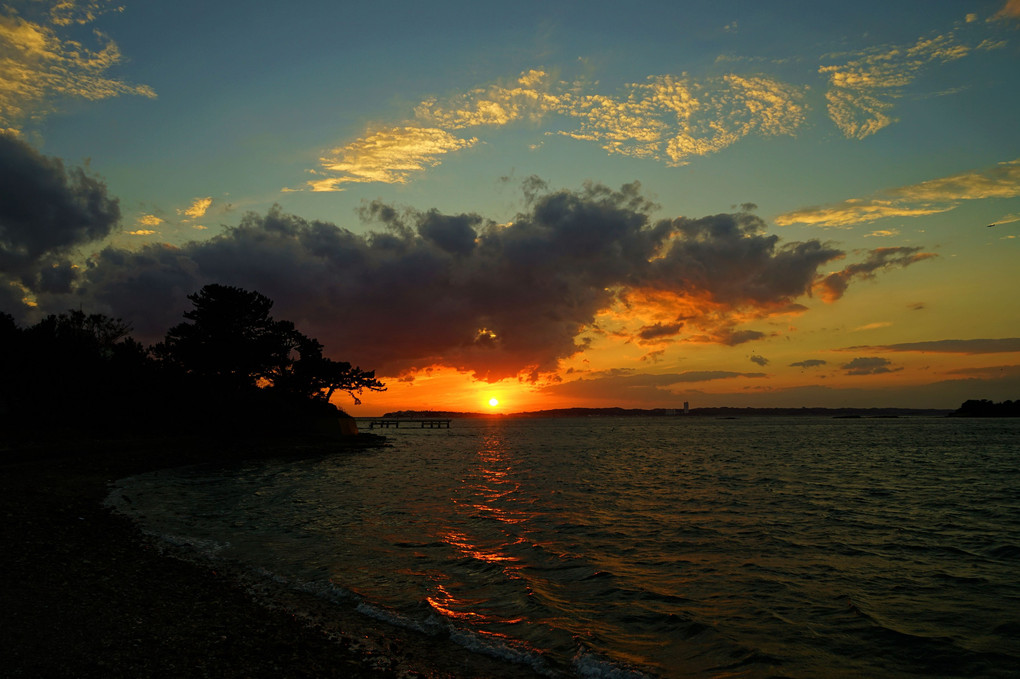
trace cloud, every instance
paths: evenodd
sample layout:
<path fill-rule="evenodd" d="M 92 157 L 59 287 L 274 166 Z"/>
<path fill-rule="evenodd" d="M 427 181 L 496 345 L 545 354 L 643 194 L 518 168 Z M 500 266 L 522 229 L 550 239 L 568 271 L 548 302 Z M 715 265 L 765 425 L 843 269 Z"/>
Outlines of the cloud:
<path fill-rule="evenodd" d="M 1020 0 L 1006 0 L 1005 4 L 994 16 L 990 18 L 990 21 L 999 20 L 1020 19 Z"/>
<path fill-rule="evenodd" d="M 729 346 L 734 346 L 748 342 L 764 338 L 766 334 L 759 331 L 749 330 L 744 330 L 740 331 L 727 331 L 720 337 L 716 339 L 722 343 Z"/>
<path fill-rule="evenodd" d="M 777 225 L 784 226 L 796 223 L 832 227 L 845 227 L 892 217 L 919 217 L 949 211 L 956 206 L 912 206 L 897 204 L 892 200 L 874 199 L 849 199 L 834 206 L 805 208 L 780 215 L 775 220 Z"/>
<path fill-rule="evenodd" d="M 742 378 L 760 379 L 766 377 L 764 373 L 756 372 L 751 373 L 728 371 L 693 371 L 665 374 L 625 373 L 613 372 L 541 387 L 540 392 L 547 395 L 571 399 L 576 402 L 582 402 L 586 400 L 618 403 L 623 405 L 641 403 L 658 405 L 664 401 L 682 394 L 684 390 L 681 386 L 723 380 Z"/>
<path fill-rule="evenodd" d="M 802 89 L 764 76 L 746 77 L 731 74 L 722 77 L 699 80 L 669 75 L 649 76 L 645 83 L 629 84 L 627 96 L 618 98 L 599 94 L 580 95 L 570 100 L 562 112 L 581 121 L 579 130 L 561 132 L 573 138 L 598 142 L 611 153 L 665 160 L 672 165 L 683 165 L 692 157 L 715 153 L 756 132 L 764 136 L 793 135 L 806 118 Z"/>
<path fill-rule="evenodd" d="M 877 357 L 858 357 L 847 363 L 842 365 L 841 368 L 846 371 L 846 374 L 856 376 L 881 374 L 895 372 L 903 369 L 902 367 L 894 368 L 888 359 Z"/>
<path fill-rule="evenodd" d="M 859 326 L 853 329 L 853 332 L 858 332 L 879 329 L 892 326 L 894 324 L 891 322 L 874 322 Z"/>
<path fill-rule="evenodd" d="M 126 232 L 130 235 L 139 236 L 146 236 L 153 235 L 157 233 L 157 231 L 149 229 L 139 229 L 135 230 Z"/>
<path fill-rule="evenodd" d="M 763 356 L 757 355 L 752 355 L 748 358 L 751 362 L 763 367 L 769 364 L 769 360 Z"/>
<path fill-rule="evenodd" d="M 53 0 L 53 5 L 49 13 L 50 19 L 55 25 L 64 26 L 75 24 L 87 24 L 92 22 L 100 15 L 109 11 L 119 12 L 123 11 L 123 7 L 111 6 L 108 0 Z"/>
<path fill-rule="evenodd" d="M 998 163 L 991 168 L 963 173 L 890 190 L 889 194 L 898 200 L 905 201 L 943 203 L 958 201 L 997 198 L 1012 198 L 1020 196 L 1020 159 Z"/>
<path fill-rule="evenodd" d="M 477 88 L 463 95 L 456 95 L 444 101 L 433 98 L 425 100 L 414 109 L 416 119 L 447 130 L 478 126 L 503 126 L 522 119 L 538 120 L 550 112 L 563 107 L 567 94 L 556 90 L 562 90 L 562 84 L 554 82 L 549 73 L 534 69 L 523 73 L 515 82 L 509 85 L 495 84 L 487 87 Z"/>
<path fill-rule="evenodd" d="M 337 191 L 347 182 L 406 183 L 413 173 L 438 165 L 445 155 L 479 144 L 479 138 L 462 136 L 467 129 L 483 134 L 527 122 L 538 136 L 557 135 L 598 144 L 605 152 L 682 166 L 697 158 L 718 153 L 748 137 L 793 136 L 806 125 L 810 111 L 807 98 L 815 83 L 789 83 L 766 74 L 727 73 L 697 77 L 685 74 L 655 73 L 615 90 L 600 89 L 597 82 L 582 78 L 566 79 L 537 67 L 512 78 L 478 86 L 444 97 L 428 97 L 413 107 L 413 114 L 405 121 L 376 123 L 369 133 L 324 153 L 310 186 L 315 191 Z M 1006 42 L 987 39 L 970 45 L 950 34 L 919 38 L 910 45 L 887 46 L 848 54 L 823 56 L 817 73 L 828 82 L 826 97 L 829 117 L 848 138 L 864 139 L 896 121 L 892 114 L 895 100 L 927 69 L 967 57 L 974 52 L 1004 48 Z M 876 203 L 867 208 L 874 218 L 899 214 L 902 208 Z M 534 150 L 543 145 L 533 137 L 523 145 Z M 757 60 L 720 57 L 715 63 Z"/>
<path fill-rule="evenodd" d="M 841 351 L 898 352 L 920 352 L 966 354 L 970 355 L 976 354 L 1020 352 L 1020 338 L 1002 338 L 1000 339 L 950 339 L 902 343 L 886 345 L 857 346 L 840 349 Z"/>
<path fill-rule="evenodd" d="M 52 277 L 52 270 L 58 262 L 63 262 L 76 246 L 103 238 L 109 234 L 120 220 L 119 201 L 108 196 L 106 184 L 79 168 L 66 169 L 60 159 L 42 155 L 28 144 L 10 133 L 0 133 L 0 214 L 0 270 L 28 285 L 34 276 Z M 64 263 L 57 267 L 66 272 L 70 271 Z M 53 285 L 43 285 L 47 289 L 52 289 Z M 6 282 L 0 276 L 0 285 Z"/>
<path fill-rule="evenodd" d="M 999 366 L 986 366 L 967 368 L 963 368 L 946 371 L 945 375 L 958 375 L 991 379 L 1011 377 L 1015 378 L 1020 377 L 1020 365 L 1003 365 Z"/>
<path fill-rule="evenodd" d="M 897 120 L 891 116 L 892 101 L 900 96 L 902 92 L 925 68 L 934 63 L 947 63 L 967 56 L 973 48 L 958 42 L 951 34 L 919 39 L 913 45 L 890 47 L 865 51 L 842 63 L 819 67 L 819 73 L 828 79 L 829 88 L 826 94 L 830 118 L 847 138 L 863 139 L 874 134 Z"/>
<path fill-rule="evenodd" d="M 140 225 L 150 227 L 157 226 L 165 222 L 165 220 L 155 215 L 149 214 L 140 216 L 136 221 Z"/>
<path fill-rule="evenodd" d="M 1020 196 L 1020 159 L 1000 163 L 990 168 L 976 170 L 891 189 L 871 198 L 851 199 L 829 206 L 805 208 L 780 215 L 775 220 L 777 225 L 784 226 L 798 223 L 831 227 L 845 227 L 891 217 L 914 217 L 946 212 L 956 208 L 961 201 L 997 198 L 1012 198 Z M 870 235 L 885 235 L 893 232 L 879 231 Z"/>
<path fill-rule="evenodd" d="M 733 329 L 747 319 L 788 311 L 796 298 L 810 293 L 821 266 L 845 253 L 815 241 L 781 244 L 755 215 L 745 212 L 694 219 L 653 220 L 654 207 L 633 183 L 617 190 L 591 183 L 576 191 L 545 189 L 540 181 L 528 181 L 528 208 L 505 225 L 474 214 L 454 214 L 394 207 L 378 201 L 365 206 L 362 216 L 386 227 L 360 235 L 327 222 L 308 221 L 274 208 L 266 214 L 250 213 L 220 235 L 174 247 L 151 242 L 129 251 L 110 246 L 95 254 L 79 272 L 72 296 L 50 293 L 38 295 L 41 311 L 64 311 L 70 303 L 129 320 L 142 341 L 157 341 L 187 307 L 186 295 L 213 281 L 258 290 L 276 301 L 278 316 L 293 320 L 337 355 L 390 375 L 415 367 L 447 365 L 491 381 L 518 376 L 527 380 L 556 369 L 560 360 L 584 350 L 599 314 L 657 294 L 658 305 L 675 305 L 672 312 L 643 328 L 648 341 L 690 325 L 710 332 L 692 339 L 733 345 L 764 337 L 760 331 Z"/>
<path fill-rule="evenodd" d="M 383 128 L 346 145 L 332 149 L 321 160 L 323 178 L 307 182 L 314 191 L 339 191 L 347 183 L 381 182 L 386 183 L 406 183 L 411 174 L 438 165 L 445 154 L 471 147 L 477 143 L 477 138 L 463 139 L 441 129 L 410 126 Z"/>
<path fill-rule="evenodd" d="M 62 98 L 78 98 L 97 100 L 127 94 L 155 98 L 155 92 L 149 86 L 129 84 L 106 76 L 106 72 L 122 60 L 117 44 L 99 32 L 94 33 L 100 44 L 97 49 L 90 48 L 78 41 L 62 37 L 59 32 L 69 25 L 90 23 L 107 3 L 93 2 L 86 3 L 60 2 L 55 4 L 49 14 L 27 19 L 14 13 L 7 7 L 0 9 L 0 129 L 5 127 L 18 128 L 25 120 L 42 118 L 53 112 Z M 40 7 L 26 7 L 27 12 L 37 11 Z"/>
<path fill-rule="evenodd" d="M 732 74 L 699 80 L 669 75 L 649 76 L 644 82 L 628 84 L 621 95 L 594 92 L 588 83 L 559 81 L 543 70 L 527 70 L 510 84 L 496 83 L 442 99 L 430 98 L 415 106 L 413 119 L 401 125 L 384 125 L 354 141 L 325 152 L 309 186 L 316 191 L 336 191 L 349 182 L 406 183 L 412 174 L 440 164 L 443 156 L 478 144 L 478 137 L 465 138 L 454 133 L 470 128 L 499 128 L 522 121 L 546 123 L 545 132 L 598 143 L 609 153 L 660 160 L 672 165 L 686 164 L 690 158 L 715 153 L 754 133 L 764 136 L 791 135 L 805 122 L 804 89 L 764 76 L 743 76 Z M 555 116 L 568 130 L 549 121 Z"/>
<path fill-rule="evenodd" d="M 177 213 L 193 219 L 199 218 L 205 215 L 212 203 L 212 197 L 205 197 L 203 198 L 195 198 L 189 208 L 179 209 Z"/>
<path fill-rule="evenodd" d="M 1002 216 L 994 221 L 993 226 L 1008 224 L 1018 222 L 1020 222 L 1020 214 L 1016 213 L 1010 213 Z"/>
<path fill-rule="evenodd" d="M 792 367 L 811 368 L 815 367 L 819 367 L 827 364 L 826 360 L 814 359 L 809 359 L 802 361 L 796 362 L 789 364 L 791 368 Z"/>
<path fill-rule="evenodd" d="M 817 285 L 823 299 L 830 302 L 840 298 L 845 292 L 850 282 L 855 279 L 872 279 L 877 271 L 900 267 L 904 268 L 915 263 L 936 257 L 936 254 L 921 252 L 921 247 L 888 247 L 870 250 L 865 261 L 849 265 L 840 271 L 832 273 L 822 279 Z"/>
<path fill-rule="evenodd" d="M 728 306 L 741 306 L 769 309 L 784 307 L 794 299 L 810 291 L 820 266 L 843 256 L 843 252 L 816 240 L 780 244 L 778 236 L 765 234 L 766 224 L 756 215 L 744 210 L 733 214 L 720 214 L 697 219 L 679 218 L 659 225 L 669 236 L 659 256 L 649 263 L 644 275 L 635 282 L 635 287 L 661 291 L 678 292 Z M 742 337 L 742 341 L 760 338 L 760 334 Z"/>
<path fill-rule="evenodd" d="M 665 338 L 675 337 L 680 332 L 684 325 L 682 321 L 666 324 L 658 323 L 641 327 L 637 334 L 638 339 L 642 341 L 649 342 L 660 341 Z"/>

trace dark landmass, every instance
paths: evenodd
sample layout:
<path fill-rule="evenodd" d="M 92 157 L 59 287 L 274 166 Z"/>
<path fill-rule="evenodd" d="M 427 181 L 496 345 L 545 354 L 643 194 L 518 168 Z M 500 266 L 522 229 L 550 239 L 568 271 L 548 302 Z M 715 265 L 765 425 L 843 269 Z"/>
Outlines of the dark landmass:
<path fill-rule="evenodd" d="M 0 607 L 4 619 L 0 643 L 0 677 L 100 677 L 104 678 L 176 677 L 531 677 L 529 672 L 467 651 L 449 641 L 386 625 L 346 607 L 288 590 L 223 563 L 169 556 L 164 545 L 142 534 L 132 522 L 102 506 L 112 480 L 152 470 L 205 462 L 227 462 L 264 457 L 367 454 L 384 442 L 383 437 L 363 434 L 345 437 L 150 437 L 92 438 L 83 436 L 0 442 L 0 516 L 4 523 L 0 562 Z"/>
<path fill-rule="evenodd" d="M 951 417 L 1020 417 L 1020 399 L 1016 400 L 1008 400 L 996 403 L 989 400 L 969 400 L 962 404 L 960 408 L 950 414 Z"/>
<path fill-rule="evenodd" d="M 469 412 L 408 410 L 391 412 L 381 416 L 388 418 L 563 418 L 586 417 L 715 417 L 778 417 L 803 416 L 883 418 L 892 417 L 942 417 L 954 412 L 948 409 L 872 408 L 826 408 L 812 407 L 790 408 L 738 408 L 730 407 L 692 408 L 686 415 L 683 410 L 662 408 L 650 409 L 629 409 L 614 407 L 610 408 L 575 408 L 555 409 L 502 414 Z"/>

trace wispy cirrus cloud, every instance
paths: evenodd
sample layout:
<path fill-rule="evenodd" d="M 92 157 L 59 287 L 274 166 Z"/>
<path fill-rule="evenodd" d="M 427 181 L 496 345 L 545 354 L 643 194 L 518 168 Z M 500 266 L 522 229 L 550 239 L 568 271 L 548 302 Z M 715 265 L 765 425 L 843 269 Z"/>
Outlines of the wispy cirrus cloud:
<path fill-rule="evenodd" d="M 464 94 L 453 96 L 441 101 L 437 98 L 429 98 L 415 107 L 415 118 L 444 129 L 458 129 L 487 125 L 503 126 L 522 119 L 539 120 L 550 112 L 562 109 L 569 104 L 570 94 L 564 90 L 564 84 L 556 81 L 550 74 L 542 70 L 533 69 L 522 73 L 514 82 L 507 84 L 498 83 L 486 87 L 476 88 Z"/>
<path fill-rule="evenodd" d="M 745 77 L 732 74 L 716 78 L 696 79 L 668 75 L 650 76 L 645 82 L 627 85 L 627 96 L 617 97 L 595 94 L 571 98 L 563 113 L 579 120 L 579 129 L 560 133 L 576 139 L 595 141 L 611 153 L 664 160 L 671 165 L 685 165 L 690 158 L 715 153 L 754 133 L 765 136 L 792 135 L 803 124 L 806 114 L 803 89 L 765 76 Z"/>
<path fill-rule="evenodd" d="M 108 0 L 55 0 L 49 11 L 49 15 L 53 23 L 61 26 L 92 23 L 99 15 L 108 12 L 120 12 L 124 10 L 122 6 L 111 5 Z"/>
<path fill-rule="evenodd" d="M 807 96 L 816 83 L 789 83 L 764 72 L 735 72 L 719 75 L 653 74 L 612 91 L 600 90 L 596 81 L 563 79 L 540 67 L 510 78 L 441 97 L 428 97 L 416 105 L 410 118 L 396 123 L 379 123 L 363 136 L 325 152 L 306 187 L 318 191 L 340 191 L 346 183 L 405 183 L 415 174 L 440 164 L 446 155 L 475 145 L 480 140 L 463 134 L 463 130 L 491 130 L 524 122 L 535 125 L 537 134 L 562 136 L 599 145 L 608 153 L 652 160 L 675 166 L 686 165 L 695 159 L 720 152 L 746 138 L 794 135 L 804 126 L 810 112 Z M 822 57 L 817 73 L 824 82 L 828 117 L 847 138 L 863 139 L 894 123 L 894 104 L 920 76 L 936 68 L 975 54 L 1003 48 L 1006 41 L 980 33 L 977 14 L 972 14 L 951 32 L 919 38 L 911 44 L 887 46 Z M 855 212 L 875 218 L 929 214 L 941 208 L 908 207 L 891 200 L 861 201 Z M 716 63 L 776 65 L 788 60 L 722 57 Z M 840 223 L 841 213 L 817 216 L 827 223 Z M 1011 18 L 1013 0 L 995 17 Z M 535 150 L 543 145 L 533 139 L 526 145 Z"/>
<path fill-rule="evenodd" d="M 997 339 L 949 339 L 913 342 L 888 345 L 873 345 L 847 347 L 839 351 L 901 352 L 973 354 L 1004 353 L 1020 352 L 1020 338 L 1001 338 Z"/>
<path fill-rule="evenodd" d="M 954 209 L 963 201 L 997 198 L 1011 198 L 1020 196 L 1020 159 L 1000 163 L 989 168 L 979 169 L 887 190 L 871 198 L 855 198 L 831 205 L 804 208 L 776 216 L 775 223 L 781 226 L 800 224 L 828 227 L 847 227 L 891 217 L 914 217 L 946 212 Z"/>
<path fill-rule="evenodd" d="M 766 76 L 728 76 L 700 79 L 667 75 L 649 76 L 644 82 L 627 84 L 621 93 L 598 93 L 585 83 L 560 81 L 544 70 L 531 69 L 511 82 L 480 87 L 442 99 L 432 97 L 415 106 L 413 119 L 401 125 L 383 126 L 345 145 L 328 150 L 320 160 L 320 167 L 312 172 L 320 177 L 307 182 L 312 191 L 340 191 L 345 183 L 406 183 L 412 174 L 440 164 L 445 155 L 476 145 L 478 138 L 462 136 L 461 131 L 470 128 L 499 128 L 522 121 L 539 122 L 556 118 L 555 124 L 549 122 L 542 132 L 597 143 L 609 153 L 657 160 L 672 165 L 685 165 L 691 158 L 715 153 L 754 133 L 764 136 L 792 135 L 805 121 L 804 87 L 790 85 Z"/>
<path fill-rule="evenodd" d="M 30 16 L 26 18 L 7 5 L 0 9 L 0 128 L 18 129 L 26 120 L 43 118 L 57 109 L 61 99 L 74 98 L 97 100 L 123 95 L 137 95 L 155 98 L 155 91 L 147 85 L 134 85 L 106 74 L 123 59 L 116 43 L 100 32 L 94 32 L 99 45 L 92 48 L 61 34 L 70 25 L 91 23 L 102 11 L 118 9 L 103 2 L 74 3 L 70 1 L 52 2 L 48 12 L 42 10 L 41 4 L 30 4 L 23 7 Z"/>
<path fill-rule="evenodd" d="M 922 72 L 934 65 L 943 64 L 966 57 L 975 49 L 997 49 L 1002 43 L 983 41 L 975 47 L 958 40 L 952 33 L 932 37 L 920 38 L 913 45 L 878 48 L 844 56 L 840 63 L 820 66 L 819 74 L 827 78 L 829 87 L 826 97 L 829 116 L 847 138 L 864 139 L 897 121 L 892 115 L 893 103 Z"/>
<path fill-rule="evenodd" d="M 1007 0 L 1006 4 L 994 16 L 989 19 L 989 21 L 994 21 L 1014 19 L 1020 19 L 1020 0 Z"/>
<path fill-rule="evenodd" d="M 540 391 L 544 394 L 570 398 L 578 402 L 608 398 L 618 403 L 643 402 L 661 403 L 664 398 L 679 396 L 692 385 L 708 382 L 741 378 L 761 379 L 766 377 L 766 373 L 713 370 L 658 374 L 636 373 L 625 371 L 609 371 L 605 373 L 595 373 L 587 377 L 542 387 Z"/>
<path fill-rule="evenodd" d="M 875 199 L 851 199 L 829 206 L 805 208 L 780 215 L 775 220 L 778 225 L 784 226 L 798 223 L 826 227 L 846 227 L 892 217 L 919 217 L 949 211 L 956 206 L 913 206 L 898 204 L 893 200 L 873 198 Z"/>
<path fill-rule="evenodd" d="M 437 127 L 397 126 L 378 130 L 360 139 L 328 151 L 321 160 L 322 170 L 315 172 L 323 177 L 307 182 L 313 191 L 335 191 L 343 189 L 344 184 L 373 182 L 405 184 L 411 174 L 439 164 L 443 155 L 472 146 L 478 142 L 476 138 L 463 139 Z"/>
<path fill-rule="evenodd" d="M 962 173 L 943 178 L 934 179 L 917 184 L 890 190 L 889 194 L 898 200 L 911 201 L 948 202 L 992 198 L 1010 198 L 1020 196 L 1020 159 L 998 163 L 991 168 Z"/>

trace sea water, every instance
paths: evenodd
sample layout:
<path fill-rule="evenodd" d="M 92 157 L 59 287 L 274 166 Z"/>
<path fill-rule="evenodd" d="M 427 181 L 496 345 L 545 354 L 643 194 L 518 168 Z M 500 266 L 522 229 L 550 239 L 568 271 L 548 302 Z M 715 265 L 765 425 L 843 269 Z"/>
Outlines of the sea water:
<path fill-rule="evenodd" d="M 1020 675 L 1020 420 L 927 418 L 841 419 L 807 417 L 716 419 L 689 417 L 628 419 L 457 419 L 449 429 L 387 429 L 388 447 L 349 454 L 164 471 L 121 480 L 110 502 L 137 519 L 146 530 L 323 596 L 353 599 L 366 614 L 453 639 L 471 648 L 552 676 L 765 677 L 1007 677 Z"/>

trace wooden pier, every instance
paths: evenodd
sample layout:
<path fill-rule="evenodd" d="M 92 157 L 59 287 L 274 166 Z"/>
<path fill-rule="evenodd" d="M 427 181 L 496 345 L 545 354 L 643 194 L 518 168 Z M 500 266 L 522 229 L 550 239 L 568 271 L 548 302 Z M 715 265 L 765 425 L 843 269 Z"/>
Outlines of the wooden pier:
<path fill-rule="evenodd" d="M 369 421 L 369 428 L 373 429 L 377 427 L 384 428 L 394 427 L 399 428 L 400 424 L 419 424 L 421 428 L 425 429 L 442 428 L 450 428 L 451 419 L 437 418 L 378 418 Z"/>

